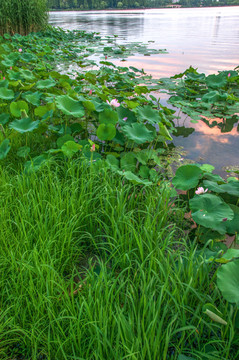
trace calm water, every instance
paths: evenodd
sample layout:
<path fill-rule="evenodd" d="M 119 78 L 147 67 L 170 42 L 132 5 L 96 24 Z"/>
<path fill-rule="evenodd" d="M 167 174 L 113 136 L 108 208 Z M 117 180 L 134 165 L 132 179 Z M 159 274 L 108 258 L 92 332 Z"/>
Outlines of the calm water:
<path fill-rule="evenodd" d="M 155 78 L 171 76 L 183 71 L 191 65 L 197 67 L 199 71 L 206 74 L 215 73 L 219 70 L 229 70 L 239 65 L 239 6 L 235 7 L 202 8 L 190 9 L 162 9 L 119 11 L 68 12 L 58 12 L 50 13 L 50 24 L 67 29 L 78 29 L 99 32 L 103 35 L 118 35 L 119 42 L 133 42 L 138 41 L 146 43 L 151 40 L 155 41 L 149 47 L 167 49 L 168 54 L 152 55 L 148 57 L 139 54 L 128 58 L 124 65 L 142 68 Z M 188 157 L 198 162 L 208 162 L 214 165 L 218 171 L 224 165 L 239 165 L 238 151 L 239 151 L 238 133 L 235 127 L 229 134 L 222 134 L 218 128 L 211 129 L 204 123 L 193 124 L 189 122 L 184 125 L 195 127 L 194 133 L 187 138 L 180 137 L 175 139 L 175 145 L 183 145 L 188 152 Z M 115 60 L 116 65 L 121 63 Z"/>

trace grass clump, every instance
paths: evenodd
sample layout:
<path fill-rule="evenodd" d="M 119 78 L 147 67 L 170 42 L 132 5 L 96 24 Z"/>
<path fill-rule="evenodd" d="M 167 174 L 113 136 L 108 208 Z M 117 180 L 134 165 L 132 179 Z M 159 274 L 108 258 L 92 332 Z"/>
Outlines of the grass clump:
<path fill-rule="evenodd" d="M 88 359 L 96 360 L 115 359 L 178 359 L 179 354 L 192 355 L 196 359 L 202 359 L 202 354 L 208 353 L 208 359 L 236 359 L 238 355 L 234 338 L 230 308 L 221 297 L 215 284 L 212 265 L 205 266 L 204 262 L 197 258 L 195 247 L 188 245 L 182 230 L 183 213 L 170 201 L 171 190 L 167 185 L 144 187 L 130 184 L 104 170 L 98 171 L 95 165 L 88 166 L 75 161 L 69 161 L 61 166 L 50 163 L 37 173 L 20 174 L 14 175 L 8 170 L 1 168 L 0 197 L 1 214 L 0 221 L 0 318 L 0 349 L 1 359 Z M 213 322 L 202 313 L 204 303 L 215 303 L 228 323 L 225 327 Z"/>
<path fill-rule="evenodd" d="M 12 35 L 16 33 L 23 35 L 25 35 L 31 32 L 36 31 L 43 29 L 47 22 L 48 17 L 47 12 L 47 5 L 46 0 L 1 0 L 0 5 L 0 34 L 2 35 L 8 33 Z"/>

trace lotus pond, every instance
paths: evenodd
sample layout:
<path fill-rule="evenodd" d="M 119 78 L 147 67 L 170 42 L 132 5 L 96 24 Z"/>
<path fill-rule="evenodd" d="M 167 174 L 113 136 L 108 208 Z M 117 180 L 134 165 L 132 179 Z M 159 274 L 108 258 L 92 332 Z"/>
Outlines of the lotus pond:
<path fill-rule="evenodd" d="M 117 354 L 117 359 L 157 359 L 160 352 L 163 359 L 236 359 L 238 355 L 239 259 L 238 240 L 239 222 L 239 192 L 238 169 L 226 179 L 214 173 L 214 167 L 208 164 L 189 164 L 174 145 L 172 137 L 181 132 L 175 121 L 177 108 L 194 122 L 202 121 L 210 127 L 220 127 L 223 132 L 233 128 L 238 121 L 239 77 L 237 69 L 206 76 L 192 67 L 172 78 L 156 80 L 134 67 L 117 66 L 108 60 L 116 56 L 127 56 L 137 51 L 149 54 L 165 50 L 151 50 L 144 44 L 119 45 L 115 36 L 103 38 L 98 34 L 49 28 L 44 32 L 24 36 L 7 34 L 0 38 L 0 149 L 3 220 L 3 259 L 13 258 L 9 283 L 3 282 L 2 293 L 7 294 L 16 286 L 18 269 L 25 286 L 29 280 L 32 294 L 37 284 L 41 289 L 41 307 L 38 318 L 29 319 L 29 315 L 37 304 L 34 296 L 31 303 L 25 301 L 26 293 L 19 297 L 18 306 L 26 308 L 23 317 L 10 314 L 3 297 L 4 319 L 8 319 L 2 330 L 4 345 L 2 352 L 6 359 L 17 353 L 17 358 L 78 359 L 108 359 L 109 354 Z M 30 272 L 36 268 L 44 279 L 43 259 L 47 266 L 48 284 L 58 284 L 47 291 Z M 84 320 L 85 332 L 77 319 L 78 310 L 73 294 L 81 297 L 81 288 L 85 297 L 80 309 L 87 315 Z M 160 342 L 156 328 L 163 330 L 161 305 L 170 303 L 164 315 L 167 330 Z M 104 306 L 105 298 L 95 307 L 104 287 L 111 311 L 110 325 L 105 322 L 109 315 Z M 166 91 L 175 109 L 165 106 L 155 94 L 159 91 Z M 46 325 L 45 307 L 50 298 L 58 301 L 53 310 L 46 306 L 51 326 Z M 80 272 L 76 262 L 87 255 L 87 271 Z M 13 245 L 15 249 L 20 244 L 15 257 L 7 243 L 10 234 L 14 234 Z M 14 213 L 14 221 L 10 220 L 5 199 Z M 88 58 L 94 54 L 101 54 L 98 62 Z M 69 305 L 67 309 L 58 304 L 63 298 Z M 25 200 L 34 205 L 29 213 L 25 204 Z M 80 332 L 81 339 L 73 338 L 74 331 Z M 47 243 L 49 228 L 53 241 Z M 170 273 L 173 268 L 170 283 L 165 282 Z M 32 322 L 39 325 L 31 333 Z M 17 202 L 11 189 L 16 189 Z M 135 294 L 140 297 L 139 309 Z M 4 259 L 3 269 L 9 266 Z M 64 227 L 65 234 L 62 239 L 61 231 Z M 61 205 L 54 203 L 59 197 Z M 79 204 L 89 204 L 78 209 Z M 105 314 L 97 324 L 100 314 Z M 61 310 L 58 318 L 56 308 Z M 31 256 L 25 261 L 28 251 Z M 161 266 L 165 259 L 165 269 Z M 61 240 L 57 246 L 58 236 Z"/>

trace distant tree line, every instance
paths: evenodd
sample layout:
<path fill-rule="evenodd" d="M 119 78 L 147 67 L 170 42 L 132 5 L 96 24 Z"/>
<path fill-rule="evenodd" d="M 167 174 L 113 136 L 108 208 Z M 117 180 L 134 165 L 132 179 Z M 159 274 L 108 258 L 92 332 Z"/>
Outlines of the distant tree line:
<path fill-rule="evenodd" d="M 55 10 L 64 10 L 71 9 L 84 10 L 109 9 L 146 8 L 155 8 L 166 7 L 172 3 L 182 5 L 182 7 L 189 7 L 212 6 L 239 5 L 239 0 L 136 0 L 138 1 L 132 0 L 48 0 L 49 8 Z"/>

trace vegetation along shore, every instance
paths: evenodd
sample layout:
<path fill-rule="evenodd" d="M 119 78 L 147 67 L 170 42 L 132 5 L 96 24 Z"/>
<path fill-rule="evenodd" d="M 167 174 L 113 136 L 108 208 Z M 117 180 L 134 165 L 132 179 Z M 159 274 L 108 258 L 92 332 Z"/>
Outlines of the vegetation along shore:
<path fill-rule="evenodd" d="M 238 68 L 206 76 L 191 67 L 181 74 L 165 79 L 153 79 L 141 69 L 115 65 L 111 59 L 124 58 L 135 53 L 147 54 L 164 53 L 163 49 L 153 50 L 141 43 L 123 45 L 117 43 L 117 38 L 81 31 L 65 31 L 47 26 L 46 2 L 32 0 L 22 2 L 13 0 L 0 2 L 0 158 L 0 318 L 0 358 L 6 360 L 30 359 L 143 360 L 239 360 L 239 252 L 238 248 L 239 214 L 239 182 L 237 169 L 227 179 L 217 175 L 210 164 L 189 163 L 174 156 L 172 136 L 175 132 L 175 110 L 162 105 L 157 95 L 158 91 L 168 92 L 169 103 L 196 122 L 223 118 L 222 127 L 232 127 L 238 122 L 239 78 Z M 97 54 L 97 62 L 90 57 Z"/>

